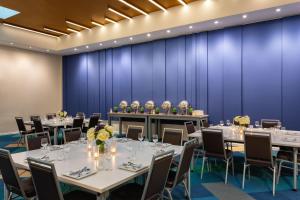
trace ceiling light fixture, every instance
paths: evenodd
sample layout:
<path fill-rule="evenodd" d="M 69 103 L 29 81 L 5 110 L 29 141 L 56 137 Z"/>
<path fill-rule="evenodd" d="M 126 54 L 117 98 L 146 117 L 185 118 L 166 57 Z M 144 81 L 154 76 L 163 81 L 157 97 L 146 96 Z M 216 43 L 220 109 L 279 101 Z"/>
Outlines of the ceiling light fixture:
<path fill-rule="evenodd" d="M 29 49 L 32 49 L 31 45 L 30 47 L 29 45 Z"/>
<path fill-rule="evenodd" d="M 48 52 L 50 52 L 50 50 L 48 49 L 45 50 Z"/>
<path fill-rule="evenodd" d="M 147 37 L 151 37 L 151 34 L 149 33 L 148 32 Z"/>
<path fill-rule="evenodd" d="M 281 8 L 277 8 L 276 11 L 277 12 L 281 12 Z"/>
<path fill-rule="evenodd" d="M 80 31 L 70 28 L 67 28 L 67 30 L 75 33 L 79 33 Z"/>
<path fill-rule="evenodd" d="M 193 26 L 191 25 L 190 24 L 189 29 L 193 29 Z"/>
<path fill-rule="evenodd" d="M 135 10 L 141 13 L 142 14 L 146 15 L 146 16 L 150 15 L 144 11 L 129 3 L 124 0 L 120 0 L 118 1 L 128 6 L 129 7 L 130 7 Z"/>
<path fill-rule="evenodd" d="M 188 5 L 187 4 L 184 0 L 177 0 L 178 2 L 184 6 Z"/>
<path fill-rule="evenodd" d="M 111 8 L 108 8 L 108 10 L 124 18 L 131 20 L 131 17 L 128 16 L 122 13 L 121 13 L 118 11 Z"/>
<path fill-rule="evenodd" d="M 38 31 L 37 31 L 30 29 L 22 27 L 7 23 L 2 23 L 3 25 L 8 26 L 10 27 L 19 29 L 35 33 L 51 37 L 58 38 L 60 37 L 54 35 Z"/>
<path fill-rule="evenodd" d="M 91 21 L 92 24 L 100 27 L 101 27 L 105 26 L 97 22 L 93 21 Z"/>
<path fill-rule="evenodd" d="M 247 17 L 247 15 L 245 13 L 242 17 L 244 18 L 242 19 L 246 19 Z"/>
<path fill-rule="evenodd" d="M 214 24 L 219 24 L 219 21 L 214 21 Z"/>
<path fill-rule="evenodd" d="M 79 49 L 75 48 L 74 47 L 74 51 L 77 51 Z"/>
<path fill-rule="evenodd" d="M 117 42 L 115 39 L 114 41 L 115 45 Z"/>
<path fill-rule="evenodd" d="M 12 42 L 8 43 L 11 45 L 14 45 L 14 43 Z"/>
<path fill-rule="evenodd" d="M 44 27 L 44 30 L 48 31 L 59 34 L 63 35 L 67 35 L 65 36 L 69 35 L 65 33 L 60 31 L 56 30 L 50 28 Z"/>
<path fill-rule="evenodd" d="M 154 0 L 149 0 L 150 4 L 151 3 L 162 10 L 166 12 L 168 11 L 161 5 Z"/>
<path fill-rule="evenodd" d="M 88 47 L 90 46 L 86 45 L 86 49 L 90 48 Z"/>
<path fill-rule="evenodd" d="M 133 37 L 128 38 L 132 41 L 133 39 Z"/>
<path fill-rule="evenodd" d="M 169 33 L 172 31 L 168 30 L 165 32 Z"/>
<path fill-rule="evenodd" d="M 102 46 L 104 44 L 101 43 L 98 45 Z"/>
<path fill-rule="evenodd" d="M 105 20 L 112 23 L 117 24 L 117 22 L 116 21 L 106 17 Z"/>
<path fill-rule="evenodd" d="M 85 29 L 89 30 L 91 29 L 87 27 L 77 23 L 67 20 L 66 19 L 66 23 L 79 27 Z"/>

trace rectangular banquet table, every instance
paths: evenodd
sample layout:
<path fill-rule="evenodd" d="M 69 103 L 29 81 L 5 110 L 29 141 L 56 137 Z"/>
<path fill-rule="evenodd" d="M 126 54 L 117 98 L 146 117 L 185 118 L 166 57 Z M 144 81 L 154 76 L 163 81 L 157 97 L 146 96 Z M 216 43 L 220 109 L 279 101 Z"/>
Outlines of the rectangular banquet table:
<path fill-rule="evenodd" d="M 298 167 L 297 160 L 298 152 L 298 148 L 300 148 L 300 131 L 284 130 L 273 129 L 251 128 L 253 129 L 248 128 L 245 130 L 250 131 L 255 131 L 262 132 L 271 133 L 271 138 L 272 146 L 281 147 L 289 147 L 293 148 L 293 190 L 297 191 L 297 181 Z M 241 133 L 238 127 L 232 126 L 227 127 L 225 126 L 214 126 L 209 128 L 219 129 L 223 129 L 223 134 L 224 140 L 228 142 L 239 143 L 244 143 L 244 138 L 243 133 Z M 198 138 L 198 139 L 201 144 L 202 140 L 202 136 L 201 131 L 196 131 L 196 132 L 188 135 L 189 138 Z"/>
<path fill-rule="evenodd" d="M 51 160 L 54 160 L 55 167 L 57 172 L 58 180 L 64 183 L 71 184 L 93 192 L 97 194 L 97 198 L 102 200 L 107 198 L 109 194 L 109 191 L 126 182 L 147 172 L 149 169 L 152 157 L 155 152 L 162 149 L 165 151 L 174 150 L 177 156 L 181 154 L 183 147 L 171 145 L 167 147 L 157 146 L 150 142 L 131 141 L 117 142 L 117 152 L 113 154 L 110 160 L 106 160 L 111 166 L 112 170 L 108 171 L 102 170 L 98 170 L 96 174 L 90 176 L 79 180 L 72 179 L 65 176 L 63 174 L 71 171 L 75 171 L 84 167 L 87 166 L 95 170 L 98 162 L 88 153 L 87 144 L 66 144 L 71 148 L 65 160 L 61 161 L 56 160 L 61 152 L 59 152 L 64 150 L 50 151 L 49 155 Z M 12 154 L 12 157 L 17 167 L 28 169 L 28 165 L 26 161 L 27 157 L 41 157 L 41 150 L 35 150 L 33 151 Z M 127 162 L 132 158 L 133 152 L 136 156 L 135 163 L 140 164 L 147 167 L 137 172 L 132 172 L 119 169 L 118 166 L 125 162 Z M 100 155 L 100 161 L 105 160 L 103 155 Z"/>
<path fill-rule="evenodd" d="M 55 129 L 54 130 L 54 143 L 56 146 L 57 142 L 58 130 L 59 127 L 63 127 L 66 128 L 68 126 L 72 126 L 73 122 L 73 118 L 69 117 L 68 117 L 64 119 L 57 119 L 45 120 L 41 120 L 43 126 L 51 128 Z M 31 127 L 33 124 L 34 126 L 33 121 L 25 121 L 24 124 L 26 125 L 30 125 Z M 90 119 L 89 118 L 85 118 L 83 123 L 84 125 L 88 124 Z M 99 120 L 100 123 L 103 120 Z"/>

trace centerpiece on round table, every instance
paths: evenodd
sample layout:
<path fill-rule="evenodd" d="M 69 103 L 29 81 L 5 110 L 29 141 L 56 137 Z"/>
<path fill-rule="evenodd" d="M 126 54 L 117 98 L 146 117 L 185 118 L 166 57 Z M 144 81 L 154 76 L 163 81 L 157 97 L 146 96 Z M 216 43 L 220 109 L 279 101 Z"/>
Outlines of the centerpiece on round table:
<path fill-rule="evenodd" d="M 171 102 L 167 100 L 168 101 L 164 101 L 161 106 L 163 110 L 164 110 L 166 114 L 170 114 L 169 113 L 172 106 L 172 103 Z"/>
<path fill-rule="evenodd" d="M 123 113 L 125 113 L 128 105 L 127 101 L 124 100 L 120 102 L 119 106 L 122 110 Z"/>
<path fill-rule="evenodd" d="M 62 120 L 66 118 L 67 116 L 67 112 L 65 111 L 58 111 L 56 115 L 60 120 Z"/>
<path fill-rule="evenodd" d="M 137 113 L 138 110 L 140 106 L 140 102 L 138 101 L 134 101 L 131 103 L 131 107 L 134 112 Z"/>
<path fill-rule="evenodd" d="M 187 112 L 189 105 L 188 101 L 184 100 L 180 102 L 178 106 L 180 108 L 181 112 L 182 115 L 187 114 Z"/>
<path fill-rule="evenodd" d="M 99 150 L 100 153 L 104 153 L 105 149 L 105 142 L 113 136 L 113 127 L 108 125 L 103 124 L 99 124 L 94 128 L 90 128 L 87 133 L 87 138 L 89 142 L 91 142 L 95 141 L 97 146 L 98 146 Z"/>
<path fill-rule="evenodd" d="M 239 131 L 241 135 L 244 131 L 244 129 L 250 125 L 250 117 L 246 115 L 244 116 L 238 116 L 234 117 L 233 121 L 234 125 L 240 126 L 239 127 Z"/>
<path fill-rule="evenodd" d="M 152 114 L 152 111 L 155 109 L 155 105 L 154 101 L 150 100 L 146 102 L 145 107 L 148 111 L 149 114 Z"/>

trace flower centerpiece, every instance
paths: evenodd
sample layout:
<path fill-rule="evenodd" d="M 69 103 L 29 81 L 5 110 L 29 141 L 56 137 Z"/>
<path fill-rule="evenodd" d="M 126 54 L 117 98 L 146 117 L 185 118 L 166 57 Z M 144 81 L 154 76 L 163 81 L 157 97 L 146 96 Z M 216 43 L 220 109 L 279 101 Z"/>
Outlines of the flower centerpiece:
<path fill-rule="evenodd" d="M 131 103 L 131 107 L 134 112 L 137 113 L 138 110 L 140 106 L 140 102 L 138 101 L 134 101 Z"/>
<path fill-rule="evenodd" d="M 187 110 L 189 105 L 188 101 L 184 100 L 180 102 L 178 106 L 180 108 L 181 112 L 182 115 L 187 114 Z"/>
<path fill-rule="evenodd" d="M 163 110 L 164 110 L 166 114 L 169 114 L 171 107 L 172 107 L 172 103 L 169 101 L 164 101 L 161 106 Z"/>
<path fill-rule="evenodd" d="M 123 113 L 127 112 L 126 111 L 126 109 L 128 105 L 127 101 L 124 100 L 120 102 L 119 106 L 122 110 Z"/>
<path fill-rule="evenodd" d="M 246 115 L 247 116 L 238 116 L 234 117 L 233 121 L 234 125 L 238 125 L 239 127 L 239 133 L 242 134 L 243 134 L 245 128 L 249 126 L 250 124 L 250 117 Z"/>
<path fill-rule="evenodd" d="M 155 105 L 154 101 L 150 100 L 146 102 L 145 107 L 148 111 L 150 115 L 151 114 L 152 114 L 153 109 L 155 109 Z"/>
<path fill-rule="evenodd" d="M 56 115 L 61 119 L 63 119 L 67 117 L 67 112 L 65 111 L 58 111 Z"/>
<path fill-rule="evenodd" d="M 113 127 L 108 125 L 102 124 L 100 124 L 94 128 L 90 128 L 87 133 L 87 138 L 89 142 L 91 142 L 95 141 L 97 146 L 98 146 L 100 154 L 101 153 L 103 153 L 105 149 L 105 142 L 113 136 Z"/>

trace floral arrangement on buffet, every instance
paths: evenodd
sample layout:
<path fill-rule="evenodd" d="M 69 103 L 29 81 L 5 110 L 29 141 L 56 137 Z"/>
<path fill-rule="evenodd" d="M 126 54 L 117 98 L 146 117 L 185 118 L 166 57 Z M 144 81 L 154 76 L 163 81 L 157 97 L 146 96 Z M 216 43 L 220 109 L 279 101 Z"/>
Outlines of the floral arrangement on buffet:
<path fill-rule="evenodd" d="M 137 113 L 138 110 L 140 106 L 140 102 L 138 101 L 134 101 L 131 103 L 131 107 L 134 112 Z"/>
<path fill-rule="evenodd" d="M 169 101 L 164 101 L 161 106 L 163 110 L 164 110 L 166 114 L 169 114 L 171 107 L 172 107 L 172 103 Z"/>
<path fill-rule="evenodd" d="M 184 100 L 180 102 L 178 106 L 181 111 L 181 113 L 182 115 L 187 114 L 187 111 L 189 107 L 189 103 L 185 100 Z"/>
<path fill-rule="evenodd" d="M 244 127 L 248 127 L 250 124 L 250 117 L 246 115 L 244 116 L 238 116 L 234 117 L 234 121 L 233 119 L 234 124 L 240 126 Z"/>
<path fill-rule="evenodd" d="M 60 118 L 63 119 L 67 117 L 67 112 L 65 111 L 58 111 L 56 115 Z"/>
<path fill-rule="evenodd" d="M 154 101 L 150 100 L 146 102 L 145 107 L 148 111 L 150 115 L 151 113 L 152 115 L 152 111 L 155 109 L 155 105 Z"/>
<path fill-rule="evenodd" d="M 120 102 L 119 106 L 122 110 L 123 113 L 125 113 L 128 105 L 127 101 L 124 100 Z"/>
<path fill-rule="evenodd" d="M 103 153 L 105 149 L 105 142 L 113 136 L 113 127 L 108 125 L 102 124 L 100 124 L 94 128 L 90 128 L 87 133 L 87 138 L 89 142 L 94 142 L 95 140 L 97 147 L 98 145 L 99 151 L 99 152 Z"/>

